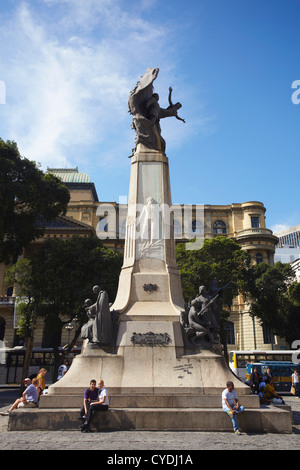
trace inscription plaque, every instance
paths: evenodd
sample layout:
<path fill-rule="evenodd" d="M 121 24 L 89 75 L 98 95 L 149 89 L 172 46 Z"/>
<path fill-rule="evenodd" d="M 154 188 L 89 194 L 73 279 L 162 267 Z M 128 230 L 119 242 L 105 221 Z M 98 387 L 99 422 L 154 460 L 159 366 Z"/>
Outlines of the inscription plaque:
<path fill-rule="evenodd" d="M 171 338 L 168 333 L 158 333 L 148 332 L 144 334 L 142 333 L 138 333 L 134 332 L 131 338 L 131 342 L 136 345 L 142 345 L 153 346 L 166 345 L 170 343 L 171 342 Z"/>

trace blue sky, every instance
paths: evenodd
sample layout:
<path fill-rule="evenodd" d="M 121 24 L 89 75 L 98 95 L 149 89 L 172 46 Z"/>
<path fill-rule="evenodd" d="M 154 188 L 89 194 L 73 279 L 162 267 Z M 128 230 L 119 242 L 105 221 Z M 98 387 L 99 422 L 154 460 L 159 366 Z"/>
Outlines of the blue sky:
<path fill-rule="evenodd" d="M 185 124 L 172 118 L 161 120 L 162 134 L 166 141 L 170 166 L 173 203 L 200 204 L 227 204 L 256 200 L 265 203 L 267 227 L 276 230 L 300 224 L 299 189 L 299 160 L 300 104 L 292 103 L 292 83 L 300 78 L 300 31 L 299 26 L 300 2 L 295 0 L 135 0 L 1 0 L 0 16 L 0 136 L 17 142 L 22 155 L 41 163 L 42 168 L 78 168 L 89 175 L 96 186 L 100 201 L 111 201 L 128 194 L 130 170 L 130 156 L 135 138 L 127 105 L 129 92 L 149 66 L 161 69 L 154 85 L 160 96 L 160 106 L 167 106 L 168 87 L 173 86 L 173 99 L 182 103 L 180 115 L 187 120 Z"/>

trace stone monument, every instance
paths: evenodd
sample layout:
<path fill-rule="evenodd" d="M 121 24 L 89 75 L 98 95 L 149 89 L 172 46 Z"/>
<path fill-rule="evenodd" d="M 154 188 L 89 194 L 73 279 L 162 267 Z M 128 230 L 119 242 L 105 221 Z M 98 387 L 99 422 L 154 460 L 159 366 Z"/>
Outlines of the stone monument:
<path fill-rule="evenodd" d="M 160 119 L 174 117 L 184 122 L 178 115 L 181 103 L 172 104 L 172 87 L 169 88 L 169 108 L 160 108 L 158 94 L 154 92 L 153 83 L 159 72 L 158 68 L 148 68 L 128 97 L 129 112 L 132 116 L 132 127 L 136 133 L 135 146 L 131 158 L 131 167 L 123 267 L 120 275 L 117 296 L 110 310 L 118 313 L 118 328 L 114 349 L 96 340 L 100 323 L 88 323 L 84 328 L 85 334 L 90 330 L 91 337 L 86 336 L 86 344 L 81 355 L 75 358 L 66 376 L 49 388 L 49 394 L 78 390 L 86 386 L 93 377 L 103 377 L 111 393 L 137 392 L 146 394 L 153 393 L 199 393 L 204 394 L 223 389 L 230 372 L 221 354 L 214 352 L 214 343 L 220 346 L 214 330 L 214 339 L 200 342 L 187 340 L 182 318 L 185 308 L 180 279 L 176 263 L 169 167 L 165 141 L 161 134 Z M 87 311 L 97 311 L 97 303 L 93 305 L 87 304 Z M 248 388 L 237 380 L 236 387 L 243 390 Z M 206 314 L 202 314 L 206 319 L 213 316 L 208 308 Z M 210 335 L 211 328 L 206 329 L 203 325 L 202 331 Z"/>
<path fill-rule="evenodd" d="M 213 285 L 210 294 L 202 287 L 190 310 L 186 311 L 182 294 L 180 278 L 176 263 L 169 170 L 169 165 L 165 150 L 165 142 L 161 135 L 160 119 L 173 116 L 182 121 L 177 112 L 182 107 L 180 103 L 173 104 L 171 100 L 172 88 L 169 89 L 169 108 L 163 109 L 158 105 L 159 97 L 154 91 L 153 84 L 160 70 L 148 68 L 129 96 L 129 110 L 133 117 L 132 126 L 136 133 L 135 147 L 132 154 L 124 257 L 116 299 L 110 309 L 107 294 L 97 285 L 93 289 L 98 298 L 94 304 L 89 298 L 85 303 L 87 322 L 81 330 L 85 341 L 81 354 L 75 357 L 69 370 L 61 379 L 50 386 L 47 395 L 41 396 L 39 410 L 24 410 L 28 413 L 10 413 L 9 426 L 11 430 L 39 429 L 79 429 L 78 418 L 84 390 L 89 384 L 91 379 L 103 379 L 109 392 L 110 410 L 104 413 L 93 423 L 97 430 L 120 429 L 164 430 L 232 430 L 232 424 L 221 408 L 221 394 L 228 380 L 232 380 L 242 403 L 249 410 L 241 418 L 240 425 L 249 431 L 291 432 L 291 422 L 290 413 L 271 411 L 264 416 L 259 408 L 258 396 L 250 395 L 250 389 L 232 374 L 221 353 L 216 329 L 217 325 L 219 288 Z"/>

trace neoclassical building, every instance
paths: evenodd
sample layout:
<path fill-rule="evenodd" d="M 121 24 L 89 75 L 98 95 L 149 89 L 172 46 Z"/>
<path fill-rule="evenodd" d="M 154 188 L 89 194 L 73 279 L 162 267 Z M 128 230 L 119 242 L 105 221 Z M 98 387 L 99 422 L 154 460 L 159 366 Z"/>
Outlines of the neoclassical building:
<path fill-rule="evenodd" d="M 266 209 L 262 203 L 257 201 L 242 202 L 225 205 L 175 205 L 171 208 L 174 215 L 174 234 L 176 242 L 188 242 L 196 237 L 200 242 L 205 238 L 211 238 L 220 235 L 232 238 L 245 250 L 249 251 L 253 263 L 266 262 L 273 266 L 275 247 L 279 240 L 266 226 L 265 215 Z M 48 172 L 55 174 L 68 186 L 71 196 L 66 217 L 60 217 L 47 226 L 44 238 L 51 237 L 67 238 L 76 234 L 82 236 L 96 235 L 102 240 L 104 245 L 118 251 L 123 251 L 124 246 L 127 211 L 126 198 L 121 198 L 119 202 L 99 201 L 95 186 L 89 176 L 74 169 L 47 169 Z M 252 319 L 242 296 L 235 299 L 227 325 L 228 331 L 228 349 L 275 349 L 286 346 L 282 339 L 275 337 L 256 320 Z M 16 336 L 14 330 L 14 307 L 13 286 L 6 286 L 4 282 L 4 266 L 0 270 L 0 339 L 4 340 L 6 345 L 10 347 L 16 344 Z M 41 323 L 40 332 L 36 336 L 37 347 L 43 344 L 43 326 Z M 25 251 L 24 256 L 30 256 L 30 252 L 36 244 L 44 242 L 42 239 L 34 243 Z M 67 332 L 61 341 L 65 344 Z"/>

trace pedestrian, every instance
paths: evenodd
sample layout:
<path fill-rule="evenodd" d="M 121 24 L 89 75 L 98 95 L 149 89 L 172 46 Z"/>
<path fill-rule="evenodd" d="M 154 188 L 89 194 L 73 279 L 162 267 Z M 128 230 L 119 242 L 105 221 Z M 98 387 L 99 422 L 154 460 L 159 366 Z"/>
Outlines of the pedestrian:
<path fill-rule="evenodd" d="M 44 368 L 41 368 L 38 373 L 36 378 L 38 379 L 38 386 L 39 396 L 42 394 L 45 389 L 45 375 L 47 372 L 48 371 Z"/>
<path fill-rule="evenodd" d="M 23 393 L 21 397 L 16 400 L 13 404 L 8 410 L 7 412 L 1 413 L 1 415 L 7 415 L 12 411 L 18 408 L 24 407 L 28 408 L 37 407 L 38 405 L 39 398 L 38 387 L 38 380 L 39 379 L 35 378 L 31 382 L 30 378 L 25 378 L 23 382 L 26 388 Z"/>
<path fill-rule="evenodd" d="M 259 389 L 259 394 L 258 392 L 259 400 L 261 405 L 266 405 L 270 404 L 270 399 L 267 398 L 266 393 L 266 388 L 265 383 L 262 383 Z"/>
<path fill-rule="evenodd" d="M 240 405 L 239 406 L 238 397 L 234 389 L 234 385 L 232 381 L 228 381 L 225 388 L 222 393 L 222 405 L 223 409 L 228 415 L 231 418 L 234 431 L 237 435 L 241 434 L 239 430 L 239 426 L 237 418 L 237 414 L 238 414 L 244 411 L 244 406 Z"/>
<path fill-rule="evenodd" d="M 64 363 L 60 365 L 58 369 L 58 373 L 57 380 L 60 380 L 66 373 L 68 369 L 68 361 L 64 361 Z"/>
<path fill-rule="evenodd" d="M 292 375 L 292 388 L 293 386 L 295 390 L 295 394 L 296 398 L 299 398 L 300 393 L 300 389 L 299 376 L 297 370 L 295 369 L 293 374 Z"/>
<path fill-rule="evenodd" d="M 83 403 L 83 404 L 80 410 L 80 415 L 82 422 L 82 424 L 84 424 L 88 415 L 89 408 L 91 403 L 97 401 L 98 401 L 99 388 L 96 387 L 96 381 L 97 380 L 93 379 L 90 381 L 90 385 L 88 389 L 87 387 L 84 392 Z"/>
<path fill-rule="evenodd" d="M 97 401 L 95 401 L 91 402 L 88 411 L 85 422 L 83 424 L 81 428 L 82 433 L 83 432 L 89 432 L 89 427 L 95 412 L 102 411 L 107 411 L 108 409 L 109 403 L 108 394 L 107 390 L 104 385 L 104 381 L 101 379 L 98 385 L 99 385 L 99 390 L 98 397 Z"/>
<path fill-rule="evenodd" d="M 253 394 L 259 392 L 259 384 L 261 380 L 261 376 L 258 374 L 257 367 L 254 367 L 250 377 L 250 383 L 251 389 Z"/>
<path fill-rule="evenodd" d="M 266 398 L 270 400 L 271 403 L 276 404 L 285 404 L 284 399 L 283 401 L 282 397 L 277 394 L 276 389 L 274 384 L 274 380 L 272 377 L 266 385 Z"/>

